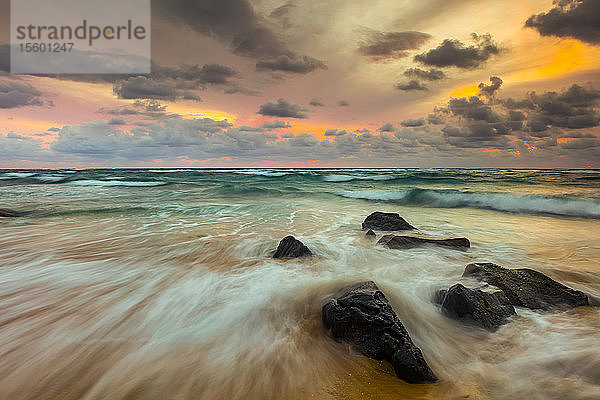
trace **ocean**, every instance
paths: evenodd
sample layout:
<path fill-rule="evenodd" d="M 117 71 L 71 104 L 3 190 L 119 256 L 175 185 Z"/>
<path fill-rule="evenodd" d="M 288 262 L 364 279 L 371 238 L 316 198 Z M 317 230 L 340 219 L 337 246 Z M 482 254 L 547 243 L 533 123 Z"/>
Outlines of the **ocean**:
<path fill-rule="evenodd" d="M 0 399 L 391 399 L 600 399 L 600 213 L 600 170 L 379 169 L 309 170 L 254 169 L 226 170 L 190 169 L 68 169 L 60 170 L 0 170 L 0 208 L 8 217 L 0 217 Z M 445 317 L 431 300 L 435 292 L 459 282 L 467 263 L 486 261 L 509 267 L 530 267 L 588 295 L 592 306 L 563 311 L 541 312 L 518 308 L 516 318 L 493 333 Z M 377 282 L 440 381 L 432 385 L 409 385 L 396 378 L 389 364 L 364 358 L 348 345 L 331 340 L 321 324 L 321 306 L 339 289 L 365 279 Z M 408 250 L 393 250 L 375 244 L 359 229 L 366 216 L 375 211 L 397 212 L 420 231 L 416 234 L 433 238 L 466 237 L 472 242 L 469 251 L 427 246 Z M 291 234 L 304 242 L 316 254 L 313 258 L 283 261 L 270 258 L 280 239 Z"/>

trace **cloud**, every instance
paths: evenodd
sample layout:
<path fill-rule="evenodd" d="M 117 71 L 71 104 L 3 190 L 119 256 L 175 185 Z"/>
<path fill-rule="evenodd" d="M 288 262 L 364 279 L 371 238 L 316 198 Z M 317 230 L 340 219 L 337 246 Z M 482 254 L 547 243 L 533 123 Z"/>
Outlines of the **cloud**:
<path fill-rule="evenodd" d="M 133 116 L 140 115 L 152 118 L 161 118 L 176 115 L 166 113 L 167 106 L 160 103 L 159 101 L 151 99 L 136 99 L 131 105 L 112 109 L 103 107 L 97 110 L 96 113 L 119 116 Z"/>
<path fill-rule="evenodd" d="M 254 58 L 259 60 L 256 66 L 258 70 L 272 70 L 301 73 L 306 73 L 325 67 L 322 62 L 310 57 L 297 54 L 288 48 L 281 35 L 274 31 L 264 18 L 256 13 L 250 1 L 246 0 L 154 0 L 153 5 L 153 13 L 165 20 L 178 25 L 183 23 L 198 32 L 218 39 L 223 42 L 228 43 L 230 50 L 237 55 Z"/>
<path fill-rule="evenodd" d="M 439 46 L 424 53 L 415 56 L 414 60 L 429 66 L 442 67 L 450 67 L 452 66 L 463 69 L 474 69 L 479 67 L 493 56 L 501 53 L 501 47 L 493 41 L 491 34 L 482 35 L 472 34 L 474 45 L 467 45 L 456 39 L 445 39 Z"/>
<path fill-rule="evenodd" d="M 176 68 L 164 67 L 154 64 L 152 70 L 151 77 L 158 80 L 171 79 L 191 82 L 195 82 L 189 86 L 196 87 L 202 84 L 226 84 L 230 83 L 228 79 L 237 75 L 237 71 L 230 67 L 218 64 L 206 64 L 201 67 L 197 65 L 189 65 L 185 64 Z"/>
<path fill-rule="evenodd" d="M 345 130 L 332 129 L 328 129 L 324 132 L 324 136 L 326 136 L 330 137 L 346 135 L 348 132 Z"/>
<path fill-rule="evenodd" d="M 310 100 L 309 105 L 316 107 L 323 107 L 325 106 L 323 102 L 319 99 L 318 98 L 314 98 Z"/>
<path fill-rule="evenodd" d="M 491 76 L 490 79 L 491 84 L 488 85 L 482 82 L 477 86 L 480 90 L 478 95 L 482 97 L 482 95 L 491 97 L 492 96 L 498 91 L 501 86 L 503 82 L 501 78 L 495 76 Z"/>
<path fill-rule="evenodd" d="M 306 74 L 314 71 L 318 69 L 327 69 L 327 66 L 321 61 L 308 56 L 296 56 L 282 55 L 275 59 L 266 61 L 260 61 L 256 63 L 256 69 L 259 71 L 269 70 L 274 71 L 279 71 L 302 74 Z"/>
<path fill-rule="evenodd" d="M 272 121 L 265 121 L 261 126 L 262 128 L 271 130 L 287 128 L 291 128 L 292 126 L 287 122 L 285 121 L 276 120 Z"/>
<path fill-rule="evenodd" d="M 430 124 L 435 125 L 440 125 L 444 123 L 443 120 L 443 118 L 437 115 L 433 114 L 429 114 L 427 118 L 427 122 Z"/>
<path fill-rule="evenodd" d="M 419 127 L 425 125 L 425 121 L 424 118 L 419 118 L 417 119 L 408 119 L 401 122 L 401 125 L 405 127 Z"/>
<path fill-rule="evenodd" d="M 534 121 L 532 127 L 539 131 L 545 126 L 553 126 L 571 129 L 578 129 L 598 126 L 600 123 L 600 118 L 598 114 L 598 107 L 600 100 L 600 91 L 591 87 L 585 87 L 575 84 L 562 92 L 546 92 L 540 95 L 533 92 L 529 94 L 529 100 L 534 106 L 534 110 L 530 112 L 529 119 Z"/>
<path fill-rule="evenodd" d="M 42 142 L 38 139 L 33 139 L 9 132 L 5 135 L 0 134 L 0 160 L 14 160 L 18 161 L 36 159 L 40 159 L 49 160 L 49 157 L 45 156 L 45 152 L 41 145 Z"/>
<path fill-rule="evenodd" d="M 350 105 L 350 103 L 348 101 L 344 100 L 339 100 L 338 103 L 338 105 L 342 107 L 346 107 Z"/>
<path fill-rule="evenodd" d="M 161 81 L 142 76 L 138 76 L 119 83 L 115 84 L 112 91 L 120 98 L 125 99 L 157 99 L 173 101 L 180 99 L 201 101 L 199 96 L 187 89 L 181 89 L 175 81 Z"/>
<path fill-rule="evenodd" d="M 501 118 L 490 106 L 486 104 L 477 96 L 472 96 L 469 98 L 451 98 L 448 103 L 448 109 L 455 115 L 462 116 L 477 121 L 496 122 L 500 122 Z"/>
<path fill-rule="evenodd" d="M 446 76 L 444 72 L 440 70 L 433 69 L 425 70 L 418 68 L 408 68 L 404 73 L 405 76 L 409 78 L 422 80 L 429 81 L 433 81 L 440 80 L 446 78 Z"/>
<path fill-rule="evenodd" d="M 126 121 L 122 118 L 118 118 L 114 117 L 116 118 L 111 118 L 108 122 L 109 125 L 126 125 Z"/>
<path fill-rule="evenodd" d="M 396 89 L 404 91 L 421 91 L 428 90 L 426 86 L 416 80 L 411 80 L 411 81 L 403 83 L 398 83 L 395 85 Z"/>
<path fill-rule="evenodd" d="M 308 118 L 307 114 L 305 112 L 306 110 L 300 106 L 292 103 L 280 97 L 275 104 L 275 102 L 268 102 L 260 106 L 258 113 L 266 116 L 270 116 L 288 118 L 297 118 L 301 119 Z"/>
<path fill-rule="evenodd" d="M 6 109 L 9 108 L 14 108 L 28 106 L 42 106 L 43 102 L 41 98 L 41 92 L 29 84 L 19 82 L 12 80 L 0 80 L 0 108 Z"/>
<path fill-rule="evenodd" d="M 530 16 L 525 23 L 525 27 L 534 28 L 543 36 L 553 36 L 563 38 L 567 37 L 572 38 L 595 45 L 600 44 L 600 1 L 596 0 L 562 0 L 554 2 L 555 6 L 547 12 Z"/>
<path fill-rule="evenodd" d="M 384 32 L 372 30 L 366 30 L 364 34 L 365 38 L 363 39 L 358 48 L 358 52 L 376 62 L 406 57 L 409 53 L 406 51 L 417 49 L 432 37 L 429 34 L 415 31 L 395 32 Z"/>
<path fill-rule="evenodd" d="M 378 130 L 381 132 L 394 132 L 395 130 L 395 128 L 392 123 L 388 122 L 381 126 Z"/>

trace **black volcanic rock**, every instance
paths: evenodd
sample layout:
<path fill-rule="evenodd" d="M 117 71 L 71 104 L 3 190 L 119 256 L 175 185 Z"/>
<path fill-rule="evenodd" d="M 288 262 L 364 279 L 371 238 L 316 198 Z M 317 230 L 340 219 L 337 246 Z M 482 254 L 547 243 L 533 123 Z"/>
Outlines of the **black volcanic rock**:
<path fill-rule="evenodd" d="M 365 236 L 370 237 L 368 236 L 373 237 L 377 236 L 376 235 L 375 232 L 371 229 L 370 229 L 366 232 Z"/>
<path fill-rule="evenodd" d="M 423 246 L 424 245 L 431 244 L 459 249 L 466 249 L 470 247 L 470 243 L 468 239 L 464 238 L 438 239 L 430 239 L 408 236 L 384 235 L 377 243 L 393 249 L 406 249 Z"/>
<path fill-rule="evenodd" d="M 322 319 L 325 327 L 330 333 L 333 338 L 345 340 L 354 344 L 363 355 L 378 360 L 385 360 L 391 363 L 398 378 L 410 383 L 434 383 L 437 379 L 424 359 L 421 350 L 415 345 L 386 298 L 374 282 L 368 280 L 343 289 L 324 305 L 322 309 Z"/>
<path fill-rule="evenodd" d="M 500 291 L 490 293 L 475 289 L 470 289 L 460 284 L 455 284 L 447 290 L 439 291 L 436 297 L 441 304 L 443 313 L 451 318 L 470 321 L 489 330 L 494 330 L 506 323 L 510 317 L 516 314 L 515 310 L 506 296 Z"/>
<path fill-rule="evenodd" d="M 274 258 L 296 258 L 301 257 L 310 256 L 313 254 L 308 247 L 303 244 L 303 243 L 292 236 L 287 236 L 281 240 L 273 257 Z"/>
<path fill-rule="evenodd" d="M 367 217 L 362 224 L 362 229 L 364 230 L 371 229 L 384 231 L 412 230 L 417 229 L 411 225 L 396 213 L 374 212 Z"/>
<path fill-rule="evenodd" d="M 546 310 L 554 307 L 561 308 L 569 308 L 589 305 L 588 297 L 582 292 L 572 289 L 535 270 L 529 269 L 508 269 L 492 263 L 473 263 L 466 266 L 463 276 L 471 276 L 501 289 L 513 305 L 534 309 Z"/>

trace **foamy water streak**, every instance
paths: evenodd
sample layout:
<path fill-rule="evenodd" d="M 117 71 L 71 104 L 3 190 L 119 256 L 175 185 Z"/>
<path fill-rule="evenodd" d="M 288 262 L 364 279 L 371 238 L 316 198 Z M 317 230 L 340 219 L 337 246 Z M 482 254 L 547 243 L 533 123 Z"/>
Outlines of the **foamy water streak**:
<path fill-rule="evenodd" d="M 77 171 L 64 183 L 41 183 L 31 175 L 0 185 L 1 207 L 32 211 L 20 218 L 0 218 L 0 398 L 13 399 L 342 399 L 412 399 L 471 398 L 587 399 L 600 397 L 599 307 L 586 307 L 564 312 L 540 313 L 519 309 L 517 318 L 493 334 L 445 318 L 431 300 L 434 291 L 458 282 L 466 263 L 480 260 L 534 268 L 587 293 L 597 305 L 600 298 L 599 258 L 600 223 L 599 219 L 508 213 L 476 207 L 446 208 L 383 201 L 378 204 L 331 194 L 332 184 L 349 191 L 398 189 L 401 175 L 420 182 L 445 175 L 436 171 L 398 172 L 393 180 L 325 181 L 326 175 L 365 175 L 369 171 L 286 172 L 285 176 L 196 171 L 162 172 L 120 171 Z M 357 355 L 348 346 L 331 340 L 322 329 L 319 312 L 324 301 L 341 287 L 370 278 L 381 287 L 441 382 L 435 385 L 407 385 L 396 379 L 388 366 Z M 365 216 L 375 210 L 398 212 L 432 237 L 467 236 L 474 245 L 468 253 L 436 248 L 390 250 L 377 246 L 358 229 Z M 317 256 L 309 260 L 276 261 L 270 258 L 280 238 L 291 233 L 303 240 Z M 593 192 L 590 180 L 581 185 L 576 173 L 559 185 L 539 184 L 536 196 Z M 36 171 L 37 176 L 60 176 L 63 172 Z M 485 170 L 478 179 L 501 181 Z M 159 185 L 104 185 L 113 181 Z M 70 185 L 91 179 L 102 185 Z M 448 190 L 436 183 L 427 190 Z M 373 175 L 395 174 L 374 170 Z"/>

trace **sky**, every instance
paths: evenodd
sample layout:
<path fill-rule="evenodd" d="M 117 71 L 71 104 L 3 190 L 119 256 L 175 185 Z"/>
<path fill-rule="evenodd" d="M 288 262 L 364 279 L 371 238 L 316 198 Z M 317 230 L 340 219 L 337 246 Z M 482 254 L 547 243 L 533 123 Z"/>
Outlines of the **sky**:
<path fill-rule="evenodd" d="M 0 23 L 0 168 L 171 167 L 225 168 L 244 167 L 286 168 L 387 167 L 600 168 L 600 0 L 517 1 L 459 0 L 352 0 L 298 0 L 152 0 L 151 56 L 152 73 L 144 75 L 19 75 L 9 73 L 10 23 Z M 4 20 L 10 15 L 8 0 L 0 0 L 0 14 Z"/>

